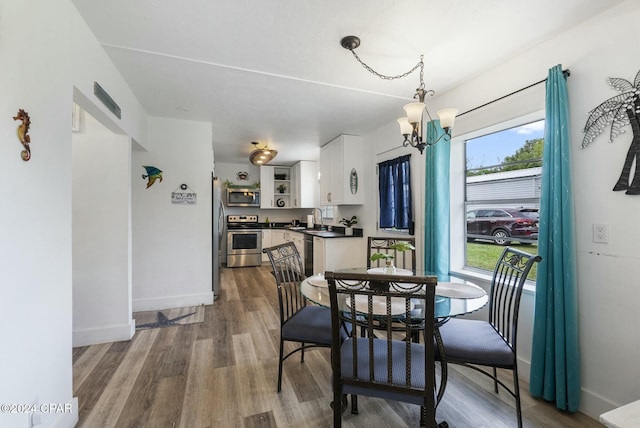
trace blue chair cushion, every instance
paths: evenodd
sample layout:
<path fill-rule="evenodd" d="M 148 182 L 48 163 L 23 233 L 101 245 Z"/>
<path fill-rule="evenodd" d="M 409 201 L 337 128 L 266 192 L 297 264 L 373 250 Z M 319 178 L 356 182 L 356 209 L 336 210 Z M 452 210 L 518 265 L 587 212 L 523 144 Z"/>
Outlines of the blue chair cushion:
<path fill-rule="evenodd" d="M 412 394 L 372 388 L 371 384 L 367 387 L 344 383 L 342 392 L 346 394 L 364 395 L 420 405 L 424 405 L 424 397 L 420 397 L 420 391 Z M 391 351 L 392 355 L 392 376 L 391 383 L 400 386 L 406 386 L 406 341 L 392 341 Z M 411 343 L 411 387 L 423 391 L 425 387 L 425 357 L 423 345 Z M 388 341 L 379 339 L 373 339 L 373 350 L 374 381 L 381 384 L 388 384 L 387 362 Z M 367 338 L 357 338 L 357 357 L 358 379 L 369 383 L 369 344 Z M 343 378 L 353 378 L 353 337 L 343 343 L 341 349 L 341 372 Z"/>
<path fill-rule="evenodd" d="M 330 346 L 332 341 L 331 334 L 331 314 L 330 309 L 326 307 L 307 305 L 290 318 L 282 327 L 281 334 L 283 340 L 300 342 L 321 344 Z"/>
<path fill-rule="evenodd" d="M 512 349 L 492 325 L 485 321 L 453 318 L 440 327 L 440 331 L 447 361 L 452 362 L 457 362 L 504 368 L 513 368 L 515 357 Z"/>

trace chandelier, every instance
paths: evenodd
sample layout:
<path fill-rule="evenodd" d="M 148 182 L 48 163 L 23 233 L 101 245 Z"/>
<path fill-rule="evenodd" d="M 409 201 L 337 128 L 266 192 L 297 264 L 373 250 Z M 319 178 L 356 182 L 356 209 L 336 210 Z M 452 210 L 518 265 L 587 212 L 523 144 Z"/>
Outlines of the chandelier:
<path fill-rule="evenodd" d="M 258 147 L 259 142 L 251 142 L 256 148 L 251 152 L 249 160 L 252 164 L 257 165 L 262 165 L 266 164 L 275 158 L 278 152 L 275 150 L 269 149 L 267 145 L 262 148 Z"/>
<path fill-rule="evenodd" d="M 444 132 L 440 134 L 436 139 L 428 140 L 423 124 L 424 114 L 426 112 L 429 122 L 433 120 L 426 106 L 425 99 L 427 95 L 432 96 L 436 93 L 432 90 L 426 90 L 423 79 L 424 71 L 423 55 L 420 56 L 420 61 L 410 70 L 405 73 L 394 76 L 389 76 L 378 73 L 360 59 L 355 50 L 360 44 L 360 39 L 356 36 L 345 36 L 341 41 L 341 46 L 349 50 L 360 64 L 368 71 L 384 80 L 392 80 L 402 78 L 407 76 L 416 70 L 420 68 L 420 83 L 413 98 L 419 101 L 407 104 L 403 107 L 407 116 L 402 118 L 398 119 L 402 136 L 404 137 L 403 146 L 411 145 L 419 150 L 422 155 L 425 147 L 434 145 L 441 140 L 450 141 L 452 128 L 459 109 L 451 108 L 446 108 L 438 111 L 437 114 L 440 121 L 440 125 Z"/>

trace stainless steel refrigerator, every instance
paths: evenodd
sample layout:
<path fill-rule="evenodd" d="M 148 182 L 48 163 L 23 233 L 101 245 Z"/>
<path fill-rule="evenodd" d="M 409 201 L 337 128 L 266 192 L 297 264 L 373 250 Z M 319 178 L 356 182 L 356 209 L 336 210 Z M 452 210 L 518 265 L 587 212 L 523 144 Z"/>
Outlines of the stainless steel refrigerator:
<path fill-rule="evenodd" d="M 215 300 L 220 293 L 221 279 L 222 243 L 224 238 L 225 216 L 224 206 L 222 198 L 222 184 L 219 178 L 212 176 L 212 239 L 213 243 L 212 260 L 213 264 L 212 275 L 212 287 Z"/>

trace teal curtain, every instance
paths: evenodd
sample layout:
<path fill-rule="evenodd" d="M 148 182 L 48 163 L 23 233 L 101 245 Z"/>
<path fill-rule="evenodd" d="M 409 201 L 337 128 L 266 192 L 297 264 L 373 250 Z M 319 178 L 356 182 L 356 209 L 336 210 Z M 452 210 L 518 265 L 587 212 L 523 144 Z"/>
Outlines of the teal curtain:
<path fill-rule="evenodd" d="M 537 269 L 537 280 L 530 378 L 530 391 L 533 396 L 555 402 L 557 408 L 570 411 L 578 411 L 580 402 L 581 377 L 578 320 L 574 225 L 572 190 L 571 182 L 569 108 L 566 81 L 560 64 L 549 70 L 546 86 L 546 119 L 542 169 L 538 253 L 543 258 Z"/>
<path fill-rule="evenodd" d="M 426 170 L 425 177 L 425 233 L 424 237 L 425 257 L 424 269 L 439 275 L 445 275 L 449 274 L 450 222 L 449 183 L 450 161 L 450 144 L 448 140 L 442 139 L 435 146 L 426 146 L 425 153 Z M 444 132 L 440 126 L 438 119 L 427 123 L 427 141 L 435 141 Z"/>

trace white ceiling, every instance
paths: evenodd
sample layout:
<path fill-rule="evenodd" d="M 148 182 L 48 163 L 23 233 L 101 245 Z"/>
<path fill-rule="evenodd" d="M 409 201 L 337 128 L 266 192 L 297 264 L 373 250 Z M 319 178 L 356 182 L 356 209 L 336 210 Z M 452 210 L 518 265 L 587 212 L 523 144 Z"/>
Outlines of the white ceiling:
<path fill-rule="evenodd" d="M 617 4 L 623 0 L 323 0 L 319 1 L 289 0 L 112 0 L 108 1 L 72 0 L 148 113 L 153 116 L 212 122 L 214 155 L 217 162 L 247 163 L 253 140 L 266 143 L 280 152 L 273 163 L 286 164 L 300 159 L 317 160 L 320 146 L 341 134 L 363 135 L 403 114 L 402 106 L 411 98 L 419 81 L 417 72 L 401 80 L 385 81 L 367 72 L 339 43 L 342 37 L 351 34 L 359 36 L 363 44 L 356 50 L 360 57 L 380 73 L 391 75 L 401 74 L 414 66 L 424 53 L 426 86 L 440 94 L 504 61 L 508 58 Z"/>

